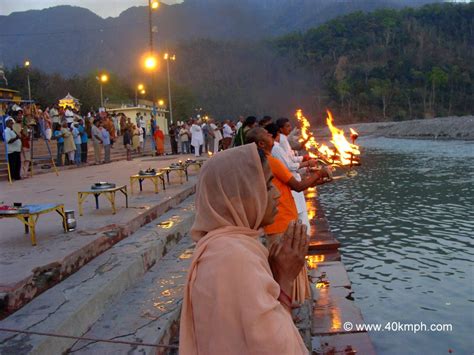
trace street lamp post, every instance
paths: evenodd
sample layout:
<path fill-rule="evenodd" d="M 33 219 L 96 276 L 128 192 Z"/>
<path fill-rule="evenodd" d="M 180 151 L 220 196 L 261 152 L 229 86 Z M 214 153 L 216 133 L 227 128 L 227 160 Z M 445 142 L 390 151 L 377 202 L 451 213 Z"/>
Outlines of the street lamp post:
<path fill-rule="evenodd" d="M 99 76 L 98 76 L 95 78 L 99 81 L 100 87 L 100 97 L 101 107 L 104 107 L 103 90 L 103 84 L 107 82 L 109 78 L 107 74 L 104 73 Z"/>
<path fill-rule="evenodd" d="M 176 59 L 176 55 L 174 54 L 172 55 L 168 53 L 165 53 L 164 56 L 165 61 L 166 59 L 167 67 L 167 74 L 168 90 L 168 94 L 170 118 L 170 122 L 171 124 L 175 123 L 173 122 L 172 103 L 171 95 L 170 78 L 170 71 L 169 62 L 170 60 L 175 61 Z"/>
<path fill-rule="evenodd" d="M 29 69 L 30 65 L 30 61 L 28 60 L 26 60 L 24 64 L 25 67 L 27 71 L 27 80 L 28 96 L 30 103 L 32 98 L 31 96 L 31 92 L 30 77 L 30 71 Z"/>
<path fill-rule="evenodd" d="M 143 84 L 139 84 L 135 89 L 135 103 L 138 108 L 138 92 L 141 92 L 139 93 L 144 94 L 144 86 Z"/>
<path fill-rule="evenodd" d="M 156 65 L 157 65 L 156 60 L 154 56 L 153 39 L 153 34 L 152 15 L 152 11 L 158 9 L 161 3 L 157 0 L 148 0 L 148 13 L 149 35 L 149 47 L 150 57 L 148 58 L 153 58 L 154 63 L 149 63 L 145 65 L 149 69 L 155 69 Z M 151 85 L 152 89 L 151 93 L 153 102 L 153 105 L 155 105 L 155 97 L 156 93 L 155 84 L 155 74 L 153 71 L 151 74 Z"/>
<path fill-rule="evenodd" d="M 150 53 L 153 53 L 153 35 L 152 16 L 152 11 L 158 9 L 160 5 L 159 1 L 155 0 L 148 0 L 148 5 L 149 12 L 148 10 L 149 34 L 149 45 Z"/>

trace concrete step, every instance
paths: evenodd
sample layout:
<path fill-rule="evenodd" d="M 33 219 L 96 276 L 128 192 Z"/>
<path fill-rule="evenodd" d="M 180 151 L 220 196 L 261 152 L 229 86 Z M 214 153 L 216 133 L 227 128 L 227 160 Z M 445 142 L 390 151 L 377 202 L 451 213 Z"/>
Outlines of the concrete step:
<path fill-rule="evenodd" d="M 14 314 L 0 322 L 0 328 L 17 329 L 80 336 L 86 333 L 106 312 L 108 308 L 116 302 L 124 292 L 132 288 L 142 280 L 151 267 L 157 263 L 164 256 L 188 233 L 194 218 L 193 197 L 190 197 L 178 206 L 140 229 L 130 237 L 121 241 L 60 283 L 42 294 Z M 35 335 L 0 333 L 0 354 L 59 354 L 74 346 L 76 340 Z"/>
<path fill-rule="evenodd" d="M 143 279 L 121 296 L 83 336 L 89 338 L 128 341 L 149 344 L 160 344 L 169 345 L 171 340 L 177 335 L 179 327 L 179 319 L 187 273 L 191 260 L 194 244 L 189 237 L 185 237 L 167 254 L 154 266 L 149 270 Z M 147 346 L 137 346 L 99 342 L 79 341 L 69 349 L 69 353 L 80 354 L 128 354 L 133 353 L 150 354 L 164 353 L 166 349 Z"/>
<path fill-rule="evenodd" d="M 346 328 L 348 321 L 351 325 L 364 324 L 363 316 L 360 310 L 354 302 L 354 292 L 344 266 L 340 261 L 333 262 L 323 262 L 319 264 L 317 268 L 309 270 L 308 274 L 312 283 L 316 285 L 317 292 L 313 294 L 313 323 L 311 329 L 312 341 L 311 339 L 312 354 L 365 354 L 369 355 L 376 354 L 368 333 L 364 331 L 350 330 Z"/>

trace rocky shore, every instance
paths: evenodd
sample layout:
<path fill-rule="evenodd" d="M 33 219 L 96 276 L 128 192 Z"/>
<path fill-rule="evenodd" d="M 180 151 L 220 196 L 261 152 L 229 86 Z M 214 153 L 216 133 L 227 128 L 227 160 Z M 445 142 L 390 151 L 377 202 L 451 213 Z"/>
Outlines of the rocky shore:
<path fill-rule="evenodd" d="M 380 136 L 394 138 L 427 139 L 440 140 L 474 140 L 474 116 L 464 116 L 462 117 L 442 117 L 430 119 L 425 119 L 396 122 L 384 122 L 362 123 L 340 126 L 345 132 L 349 132 L 349 128 L 353 128 L 362 136 Z M 328 136 L 327 128 L 316 130 L 316 136 Z"/>

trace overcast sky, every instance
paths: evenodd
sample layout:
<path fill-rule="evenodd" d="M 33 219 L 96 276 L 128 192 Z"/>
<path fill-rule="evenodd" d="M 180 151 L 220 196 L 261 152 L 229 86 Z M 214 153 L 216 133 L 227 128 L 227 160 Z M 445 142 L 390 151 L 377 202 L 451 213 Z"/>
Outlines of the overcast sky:
<path fill-rule="evenodd" d="M 111 16 L 116 17 L 123 11 L 133 6 L 145 6 L 149 2 L 146 0 L 0 0 L 0 15 L 8 15 L 13 12 L 35 9 L 42 9 L 59 5 L 72 5 L 87 8 L 104 18 Z M 182 0 L 161 0 L 165 3 L 170 4 L 178 2 L 182 2 Z"/>

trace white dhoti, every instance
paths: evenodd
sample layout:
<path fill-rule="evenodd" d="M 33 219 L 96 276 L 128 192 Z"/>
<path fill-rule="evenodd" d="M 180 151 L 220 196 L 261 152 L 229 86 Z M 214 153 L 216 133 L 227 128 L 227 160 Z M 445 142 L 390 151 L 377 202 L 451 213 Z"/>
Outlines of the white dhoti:
<path fill-rule="evenodd" d="M 304 194 L 304 192 L 297 192 L 292 190 L 292 195 L 294 199 L 298 214 L 298 218 L 307 226 L 308 234 L 310 230 L 310 224 L 308 216 L 306 202 Z M 293 176 L 294 176 L 296 180 L 301 181 L 301 176 L 297 173 L 293 172 Z"/>

